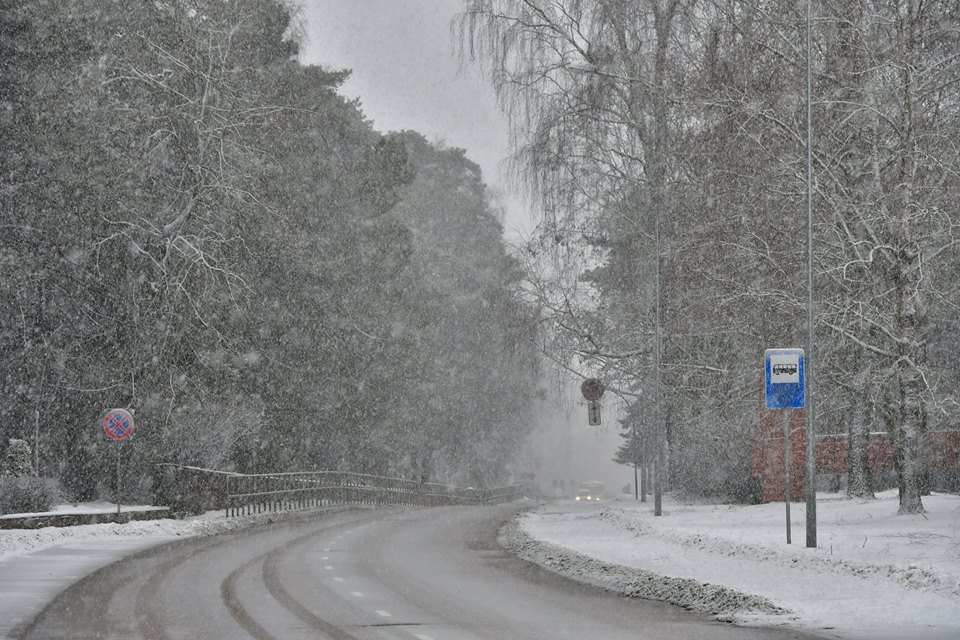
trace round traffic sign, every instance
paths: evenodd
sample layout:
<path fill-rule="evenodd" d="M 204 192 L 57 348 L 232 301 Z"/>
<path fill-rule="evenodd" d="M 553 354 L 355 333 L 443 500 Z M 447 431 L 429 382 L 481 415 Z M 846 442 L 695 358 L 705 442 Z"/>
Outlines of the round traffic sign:
<path fill-rule="evenodd" d="M 126 410 L 118 407 L 107 412 L 104 418 L 103 427 L 108 436 L 116 440 L 120 440 L 129 437 L 135 428 L 134 420 L 131 414 Z"/>
<path fill-rule="evenodd" d="M 581 392 L 584 398 L 589 401 L 594 401 L 598 400 L 602 397 L 604 390 L 603 384 L 599 379 L 593 378 L 587 378 L 581 385 Z"/>

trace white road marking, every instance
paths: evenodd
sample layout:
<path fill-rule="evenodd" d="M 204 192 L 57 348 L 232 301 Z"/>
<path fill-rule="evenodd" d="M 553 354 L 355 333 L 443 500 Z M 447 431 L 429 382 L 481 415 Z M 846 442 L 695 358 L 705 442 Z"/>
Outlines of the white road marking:
<path fill-rule="evenodd" d="M 329 560 L 329 557 L 327 556 L 322 556 L 321 559 L 324 560 Z"/>
<path fill-rule="evenodd" d="M 340 577 L 333 577 L 333 580 L 339 582 L 344 582 L 344 578 Z"/>
<path fill-rule="evenodd" d="M 392 614 L 384 610 L 376 610 L 375 613 L 380 616 L 385 618 L 392 617 Z"/>
<path fill-rule="evenodd" d="M 334 569 L 334 567 L 329 565 L 325 565 L 327 566 L 324 566 L 324 569 L 329 571 Z"/>
<path fill-rule="evenodd" d="M 434 640 L 433 638 L 427 635 L 423 634 L 414 634 L 414 637 L 418 639 L 419 640 Z"/>
<path fill-rule="evenodd" d="M 360 592 L 354 591 L 350 593 L 352 594 L 351 595 L 358 598 L 363 598 L 364 596 L 364 594 Z"/>

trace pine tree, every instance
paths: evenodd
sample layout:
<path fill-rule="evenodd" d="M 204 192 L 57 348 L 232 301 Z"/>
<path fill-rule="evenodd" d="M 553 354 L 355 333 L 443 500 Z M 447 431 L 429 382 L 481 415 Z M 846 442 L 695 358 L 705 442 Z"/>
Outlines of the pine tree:
<path fill-rule="evenodd" d="M 18 477 L 32 476 L 33 472 L 31 457 L 32 455 L 31 448 L 25 440 L 12 438 L 8 442 L 8 446 L 3 459 L 3 475 Z"/>

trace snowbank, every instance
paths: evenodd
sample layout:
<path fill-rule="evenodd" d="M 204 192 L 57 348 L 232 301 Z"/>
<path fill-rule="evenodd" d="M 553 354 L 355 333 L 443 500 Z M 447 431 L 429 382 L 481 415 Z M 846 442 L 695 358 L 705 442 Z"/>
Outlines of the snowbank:
<path fill-rule="evenodd" d="M 101 538 L 123 539 L 142 538 L 155 538 L 159 541 L 166 541 L 173 537 L 209 536 L 252 525 L 296 518 L 319 511 L 326 511 L 338 507 L 324 507 L 319 509 L 263 513 L 255 515 L 226 518 L 223 511 L 212 511 L 205 514 L 181 520 L 163 519 L 122 523 L 106 523 L 65 527 L 46 527 L 34 530 L 20 529 L 0 530 L 0 562 L 8 558 L 64 543 Z"/>
<path fill-rule="evenodd" d="M 938 495 L 925 497 L 926 515 L 898 516 L 896 492 L 885 492 L 872 501 L 848 500 L 827 493 L 818 498 L 818 549 L 804 548 L 804 505 L 792 505 L 793 545 L 785 545 L 784 503 L 753 506 L 689 505 L 665 499 L 664 517 L 654 518 L 651 504 L 619 501 L 598 505 L 563 503 L 545 506 L 521 516 L 504 531 L 504 542 L 522 557 L 553 570 L 625 595 L 666 601 L 741 624 L 787 625 L 845 638 L 960 638 L 960 496 Z"/>
<path fill-rule="evenodd" d="M 79 515 L 115 513 L 117 509 L 117 504 L 104 501 L 94 501 L 75 504 L 59 505 L 52 507 L 50 511 L 42 512 L 19 513 L 0 515 L 0 519 L 15 519 L 33 517 L 68 515 Z M 162 507 L 142 505 L 121 505 L 121 513 L 163 510 L 167 507 Z"/>

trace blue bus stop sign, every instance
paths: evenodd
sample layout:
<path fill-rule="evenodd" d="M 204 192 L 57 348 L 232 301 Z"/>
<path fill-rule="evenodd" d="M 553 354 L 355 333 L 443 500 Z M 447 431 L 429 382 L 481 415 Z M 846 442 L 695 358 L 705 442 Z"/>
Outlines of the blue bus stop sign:
<path fill-rule="evenodd" d="M 773 409 L 801 408 L 805 406 L 804 383 L 804 353 L 802 349 L 791 348 L 767 349 L 764 356 L 765 369 L 765 383 L 766 408 Z"/>

